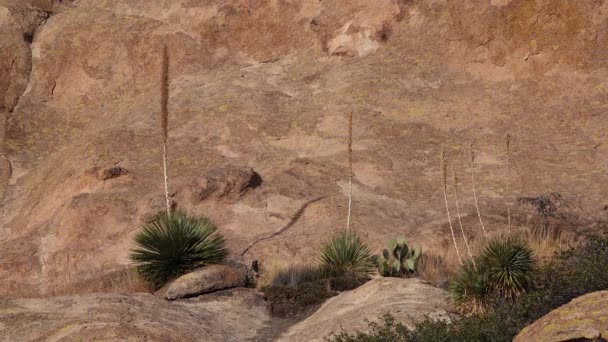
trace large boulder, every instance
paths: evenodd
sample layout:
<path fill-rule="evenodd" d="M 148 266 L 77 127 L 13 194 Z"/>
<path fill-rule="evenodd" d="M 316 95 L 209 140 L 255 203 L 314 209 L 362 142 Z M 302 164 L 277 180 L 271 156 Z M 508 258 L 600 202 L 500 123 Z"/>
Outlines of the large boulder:
<path fill-rule="evenodd" d="M 529 326 L 523 329 L 515 338 L 514 342 L 541 341 L 570 341 L 599 340 L 599 338 L 608 338 L 608 291 L 600 291 L 581 296 L 562 306 L 552 311 Z"/>
<path fill-rule="evenodd" d="M 423 319 L 426 315 L 439 319 L 450 320 L 447 313 L 448 303 L 448 295 L 444 290 L 427 285 L 417 278 L 406 279 L 394 278 L 380 278 L 373 280 L 354 290 L 343 293 L 328 300 L 320 309 L 307 319 L 293 326 L 279 338 L 279 341 L 289 342 L 306 341 L 322 341 L 332 333 L 338 333 L 343 329 L 350 332 L 365 330 L 368 326 L 368 322 L 377 321 L 384 313 L 390 313 L 399 321 L 409 326 L 415 321 Z"/>
<path fill-rule="evenodd" d="M 177 278 L 174 282 L 169 285 L 164 295 L 165 299 L 171 300 L 192 297 L 216 291 L 238 287 L 246 286 L 248 282 L 247 274 L 235 268 L 225 265 L 210 265 Z"/>
<path fill-rule="evenodd" d="M 177 302 L 168 302 L 150 294 L 133 294 L 129 295 L 101 294 L 59 297 L 44 299 L 0 299 L 0 341 L 90 341 L 94 340 L 113 341 L 240 341 L 253 339 L 267 327 L 269 317 L 266 312 L 263 297 L 251 289 L 237 289 L 228 294 L 211 295 Z"/>

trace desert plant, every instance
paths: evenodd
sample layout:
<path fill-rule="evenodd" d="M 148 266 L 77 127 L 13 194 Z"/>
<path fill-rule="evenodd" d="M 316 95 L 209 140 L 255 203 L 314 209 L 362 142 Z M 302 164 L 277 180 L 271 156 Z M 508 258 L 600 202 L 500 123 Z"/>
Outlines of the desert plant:
<path fill-rule="evenodd" d="M 494 291 L 501 297 L 510 299 L 514 299 L 523 293 L 529 285 L 534 263 L 532 255 L 532 250 L 523 239 L 516 236 L 509 236 L 505 237 L 501 237 L 490 240 L 482 252 L 480 258 L 481 264 L 482 262 L 487 270 L 489 279 Z"/>
<path fill-rule="evenodd" d="M 510 134 L 506 134 L 506 172 L 507 173 L 506 178 L 507 178 L 506 183 L 506 196 L 510 196 L 510 148 L 511 138 Z M 512 226 L 511 215 L 510 198 L 508 198 L 507 201 L 507 210 L 508 226 L 508 230 L 510 233 Z"/>
<path fill-rule="evenodd" d="M 299 264 L 295 264 L 283 269 L 278 270 L 274 275 L 271 281 L 270 285 L 275 286 L 297 286 L 301 284 L 326 278 L 329 272 L 322 267 L 307 264 L 303 265 Z"/>
<path fill-rule="evenodd" d="M 544 236 L 549 235 L 549 218 L 558 218 L 563 217 L 558 213 L 562 203 L 562 197 L 560 193 L 554 192 L 553 193 L 543 194 L 536 197 L 518 197 L 518 204 L 531 205 L 540 216 L 541 222 L 540 231 L 538 228 L 534 233 Z"/>
<path fill-rule="evenodd" d="M 347 144 L 347 152 L 349 171 L 349 184 L 348 205 L 347 222 L 346 226 L 346 230 L 349 231 L 350 227 L 351 218 L 352 202 L 352 187 L 353 173 L 352 150 L 353 124 L 353 113 L 351 110 L 349 117 L 348 143 Z"/>
<path fill-rule="evenodd" d="M 163 164 L 164 188 L 167 214 L 171 212 L 171 207 L 169 198 L 168 181 L 168 149 L 167 145 L 168 135 L 168 112 L 169 90 L 169 57 L 166 45 L 163 45 L 163 52 L 162 59 L 161 80 L 161 125 L 163 148 L 163 156 L 162 154 Z"/>
<path fill-rule="evenodd" d="M 440 163 L 441 172 L 442 176 L 442 187 L 444 198 L 444 204 L 445 202 L 447 216 L 450 230 L 453 242 L 459 262 L 462 265 L 462 259 L 457 244 L 453 226 L 449 209 L 449 206 L 447 194 L 447 162 L 445 154 L 445 151 L 442 151 Z"/>
<path fill-rule="evenodd" d="M 491 305 L 492 295 L 492 288 L 487 270 L 483 264 L 475 264 L 469 259 L 464 261 L 450 285 L 450 291 L 454 304 L 458 311 L 465 315 L 473 315 L 485 313 Z"/>
<path fill-rule="evenodd" d="M 472 190 L 474 197 L 474 201 L 477 213 L 477 214 L 484 237 L 487 237 L 485 226 L 482 218 L 481 213 L 478 202 L 476 189 L 475 182 L 475 157 L 474 146 L 472 142 L 470 142 L 469 157 L 471 176 Z"/>
<path fill-rule="evenodd" d="M 443 288 L 447 288 L 451 277 L 447 262 L 440 256 L 425 253 L 420 256 L 417 267 L 417 271 L 420 277 L 436 287 Z"/>
<path fill-rule="evenodd" d="M 139 275 L 157 288 L 163 286 L 168 280 L 188 272 L 195 268 L 209 264 L 221 262 L 228 254 L 223 236 L 218 233 L 216 227 L 210 219 L 198 216 L 191 216 L 182 212 L 176 212 L 168 214 L 163 213 L 155 220 L 144 225 L 135 237 L 136 249 L 131 250 L 130 259 L 135 262 Z"/>
<path fill-rule="evenodd" d="M 455 202 L 456 206 L 457 216 L 462 237 L 464 243 L 469 257 L 474 261 L 468 241 L 463 225 L 460 211 L 458 191 L 458 178 L 455 171 L 454 167 L 452 164 L 453 185 Z"/>
<path fill-rule="evenodd" d="M 489 240 L 475 262 L 468 260 L 460 267 L 457 274 L 451 284 L 450 289 L 454 303 L 458 310 L 465 315 L 481 314 L 487 311 L 493 298 L 512 300 L 524 293 L 529 286 L 534 264 L 531 249 L 523 239 L 515 236 L 499 237 Z"/>
<path fill-rule="evenodd" d="M 341 230 L 328 238 L 318 251 L 318 259 L 321 264 L 334 274 L 346 274 L 356 276 L 366 276 L 372 272 L 373 266 L 371 260 L 371 253 L 369 247 L 364 243 L 359 234 L 353 231 Z"/>
<path fill-rule="evenodd" d="M 421 248 L 409 248 L 406 242 L 406 238 L 402 236 L 398 236 L 389 240 L 386 247 L 383 251 L 381 260 L 377 255 L 372 258 L 378 268 L 379 272 L 382 276 L 402 276 L 408 274 L 415 273 L 418 259 L 421 254 Z"/>
<path fill-rule="evenodd" d="M 411 342 L 434 341 L 467 342 L 471 341 L 490 342 L 510 342 L 525 327 L 551 311 L 579 296 L 608 288 L 608 226 L 603 233 L 590 235 L 580 246 L 558 253 L 551 262 L 539 268 L 534 272 L 532 285 L 530 289 L 515 301 L 499 300 L 493 302 L 492 310 L 483 315 L 473 315 L 453 320 L 451 324 L 429 318 L 415 324 L 413 330 L 389 317 L 379 324 L 371 324 L 369 332 L 344 332 L 328 340 L 335 342 L 357 342 L 404 341 Z"/>

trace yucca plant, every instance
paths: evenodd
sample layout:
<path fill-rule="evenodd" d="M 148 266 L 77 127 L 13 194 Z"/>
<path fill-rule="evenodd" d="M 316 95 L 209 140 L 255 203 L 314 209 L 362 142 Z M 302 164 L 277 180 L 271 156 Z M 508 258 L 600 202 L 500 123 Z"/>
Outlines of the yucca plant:
<path fill-rule="evenodd" d="M 457 309 L 466 315 L 479 314 L 487 311 L 491 298 L 500 298 L 508 300 L 513 300 L 525 292 L 531 280 L 534 264 L 532 251 L 525 241 L 516 236 L 502 236 L 491 239 L 485 246 L 482 252 L 475 260 L 469 259 L 462 264 L 450 286 L 453 301 Z"/>
<path fill-rule="evenodd" d="M 373 271 L 373 265 L 371 261 L 371 252 L 368 246 L 364 243 L 359 234 L 353 231 L 341 230 L 330 237 L 321 247 L 318 252 L 318 256 L 319 262 L 334 274 L 361 276 L 367 276 Z"/>
<path fill-rule="evenodd" d="M 530 281 L 534 264 L 533 259 L 533 253 L 531 249 L 524 240 L 516 236 L 508 236 L 495 238 L 489 241 L 480 256 L 481 261 L 487 269 L 489 279 L 495 292 L 501 297 L 509 299 L 513 299 L 524 293 Z"/>
<path fill-rule="evenodd" d="M 199 216 L 192 216 L 182 212 L 175 212 L 170 214 L 164 213 L 160 214 L 157 219 L 144 225 L 135 237 L 136 249 L 131 250 L 130 259 L 135 262 L 138 272 L 142 278 L 157 288 L 162 287 L 167 281 L 186 273 L 198 267 L 223 261 L 228 253 L 223 236 L 217 232 L 216 226 L 207 218 Z"/>
<path fill-rule="evenodd" d="M 492 293 L 492 289 L 485 265 L 474 263 L 472 259 L 468 259 L 463 261 L 450 285 L 451 296 L 457 310 L 466 315 L 471 315 L 482 314 L 486 312 L 490 305 Z"/>

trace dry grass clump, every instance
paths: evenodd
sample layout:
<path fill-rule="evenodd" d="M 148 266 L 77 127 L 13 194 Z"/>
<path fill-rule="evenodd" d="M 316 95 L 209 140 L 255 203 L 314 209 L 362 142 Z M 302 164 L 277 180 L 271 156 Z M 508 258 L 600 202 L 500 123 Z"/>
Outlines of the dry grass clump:
<path fill-rule="evenodd" d="M 446 239 L 442 244 L 427 249 L 426 251 L 420 258 L 417 272 L 420 277 L 434 286 L 442 288 L 446 288 L 449 283 L 453 278 L 460 264 L 454 248 L 450 248 L 451 243 Z M 551 234 L 539 234 L 540 229 L 530 228 L 513 229 L 508 235 L 515 235 L 527 243 L 534 253 L 536 261 L 541 266 L 549 261 L 560 251 L 565 250 L 576 245 L 576 238 L 573 233 L 565 232 L 556 226 L 550 230 Z M 474 235 L 469 236 L 468 240 L 472 255 L 478 255 L 485 245 L 487 241 L 500 233 L 489 234 L 487 238 L 479 231 Z"/>
<path fill-rule="evenodd" d="M 441 256 L 434 254 L 428 254 L 424 253 L 420 258 L 418 262 L 418 273 L 420 277 L 432 285 L 439 288 L 447 288 L 451 279 L 451 273 L 448 265 L 448 261 Z"/>
<path fill-rule="evenodd" d="M 575 233 L 565 232 L 558 226 L 554 226 L 548 230 L 549 234 L 539 234 L 538 232 L 543 230 L 535 229 L 525 229 L 523 234 L 529 245 L 532 248 L 539 263 L 546 263 L 560 251 L 565 250 L 576 245 L 576 238 Z"/>
<path fill-rule="evenodd" d="M 138 293 L 145 292 L 149 293 L 153 291 L 149 284 L 143 281 L 132 268 L 126 268 L 108 274 L 101 278 L 91 280 L 82 282 L 66 282 L 60 286 L 51 290 L 44 294 L 44 296 L 61 296 L 94 293 Z"/>

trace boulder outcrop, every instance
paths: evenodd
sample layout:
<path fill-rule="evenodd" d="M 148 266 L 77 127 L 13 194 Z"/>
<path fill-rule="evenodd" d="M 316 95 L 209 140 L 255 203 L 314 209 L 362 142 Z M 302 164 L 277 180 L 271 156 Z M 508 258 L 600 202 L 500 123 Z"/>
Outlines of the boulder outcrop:
<path fill-rule="evenodd" d="M 608 291 L 600 291 L 581 296 L 562 306 L 552 311 L 529 326 L 523 329 L 515 338 L 513 342 L 540 341 L 599 341 L 608 338 Z"/>
<path fill-rule="evenodd" d="M 390 314 L 398 321 L 412 327 L 414 322 L 427 316 L 437 319 L 450 320 L 447 312 L 448 306 L 447 293 L 443 290 L 422 283 L 421 279 L 413 278 L 408 279 L 392 278 L 381 278 L 372 280 L 358 288 L 343 293 L 326 301 L 320 309 L 303 321 L 289 328 L 278 340 L 286 342 L 309 341 L 322 341 L 333 333 L 339 333 L 342 329 L 348 332 L 365 331 L 368 327 L 368 321 L 377 321 L 383 314 Z"/>
<path fill-rule="evenodd" d="M 235 341 L 253 340 L 263 329 L 268 327 L 268 318 L 262 296 L 251 289 L 239 289 L 227 294 L 212 295 L 174 302 L 169 302 L 150 294 L 97 294 L 39 299 L 0 299 L 0 336 L 3 341 L 32 341 L 36 340 L 53 341 L 125 340 L 132 341 Z"/>
<path fill-rule="evenodd" d="M 173 300 L 183 298 L 193 297 L 212 292 L 239 287 L 243 287 L 247 285 L 247 275 L 234 268 L 224 265 L 210 265 L 184 275 L 173 281 L 168 287 L 164 295 L 164 299 Z"/>

